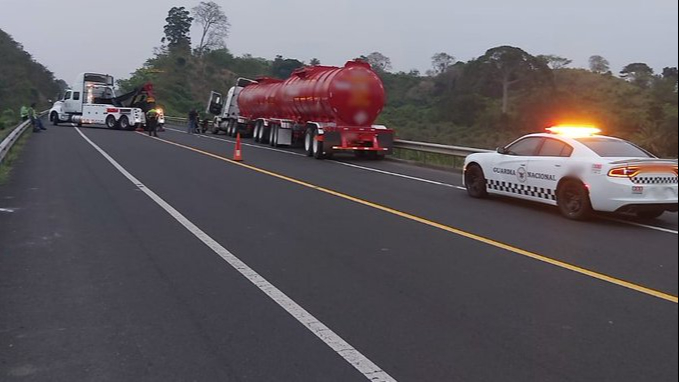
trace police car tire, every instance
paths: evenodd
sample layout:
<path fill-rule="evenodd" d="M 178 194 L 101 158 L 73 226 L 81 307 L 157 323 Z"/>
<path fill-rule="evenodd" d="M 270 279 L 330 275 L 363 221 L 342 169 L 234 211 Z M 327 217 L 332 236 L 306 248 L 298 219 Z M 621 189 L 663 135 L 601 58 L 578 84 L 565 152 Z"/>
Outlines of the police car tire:
<path fill-rule="evenodd" d="M 573 179 L 569 179 L 560 184 L 557 190 L 557 205 L 562 215 L 567 218 L 573 220 L 586 220 L 590 218 L 592 214 L 592 209 L 588 191 L 582 182 Z"/>
<path fill-rule="evenodd" d="M 471 164 L 467 169 L 465 173 L 465 185 L 468 193 L 470 197 L 477 198 L 484 198 L 488 197 L 487 186 L 487 181 L 481 167 L 475 164 Z"/>
<path fill-rule="evenodd" d="M 663 209 L 651 209 L 649 210 L 645 210 L 639 211 L 635 214 L 638 218 L 643 219 L 655 219 L 659 217 L 664 214 L 665 210 Z"/>

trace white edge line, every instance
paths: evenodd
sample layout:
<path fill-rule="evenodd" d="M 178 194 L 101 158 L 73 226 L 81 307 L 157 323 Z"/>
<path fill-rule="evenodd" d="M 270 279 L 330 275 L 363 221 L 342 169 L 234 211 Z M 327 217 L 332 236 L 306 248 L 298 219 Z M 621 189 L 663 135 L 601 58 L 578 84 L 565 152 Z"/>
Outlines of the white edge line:
<path fill-rule="evenodd" d="M 431 180 L 407 175 L 358 165 L 349 163 L 332 160 L 329 162 L 345 166 L 386 175 L 398 177 L 424 183 L 452 188 L 463 191 L 466 191 L 466 187 Z M 605 218 L 605 219 L 616 222 L 654 230 L 677 235 L 678 231 L 660 227 L 611 218 Z M 267 150 L 298 156 L 305 156 L 302 154 L 256 145 L 246 143 L 242 143 L 243 145 L 255 148 Z M 236 143 L 230 140 L 207 136 L 198 135 L 199 137 L 232 143 Z M 166 129 L 181 133 L 188 134 L 184 131 L 171 128 L 166 128 Z"/>
<path fill-rule="evenodd" d="M 619 223 L 626 224 L 634 226 L 646 228 L 658 231 L 672 234 L 676 235 L 679 234 L 678 230 L 673 230 L 666 228 L 655 226 L 640 223 L 627 221 L 622 219 L 611 218 L 603 217 L 603 219 Z"/>
<path fill-rule="evenodd" d="M 212 238 L 136 178 L 107 153 L 97 145 L 76 127 L 75 129 L 83 138 L 123 175 L 190 232 L 218 255 L 293 317 L 369 380 L 377 382 L 397 382 L 394 378 L 380 368 L 289 297 Z"/>

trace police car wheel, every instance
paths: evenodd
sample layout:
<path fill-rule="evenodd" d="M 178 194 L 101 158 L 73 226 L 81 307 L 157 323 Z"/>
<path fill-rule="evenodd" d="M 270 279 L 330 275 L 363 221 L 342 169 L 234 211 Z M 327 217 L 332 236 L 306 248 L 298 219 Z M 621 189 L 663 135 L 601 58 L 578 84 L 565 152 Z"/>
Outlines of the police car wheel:
<path fill-rule="evenodd" d="M 488 196 L 487 187 L 487 181 L 484 174 L 482 169 L 477 165 L 470 165 L 467 169 L 465 173 L 465 185 L 468 193 L 471 197 L 476 198 L 484 198 Z"/>
<path fill-rule="evenodd" d="M 581 182 L 574 180 L 567 180 L 561 184 L 557 190 L 557 204 L 562 215 L 569 219 L 576 220 L 586 220 L 592 215 L 592 208 L 587 189 L 585 187 Z"/>
<path fill-rule="evenodd" d="M 665 210 L 663 209 L 650 209 L 648 210 L 643 210 L 639 211 L 635 214 L 638 218 L 645 219 L 655 219 L 659 217 L 664 214 Z"/>

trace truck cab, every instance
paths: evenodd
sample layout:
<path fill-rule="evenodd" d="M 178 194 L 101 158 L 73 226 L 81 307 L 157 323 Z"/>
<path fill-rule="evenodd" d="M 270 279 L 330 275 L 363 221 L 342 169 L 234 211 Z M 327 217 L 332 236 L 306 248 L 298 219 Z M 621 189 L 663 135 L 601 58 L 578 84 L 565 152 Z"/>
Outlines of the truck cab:
<path fill-rule="evenodd" d="M 228 135 L 232 135 L 231 132 L 236 131 L 238 124 L 244 125 L 248 122 L 240 117 L 240 112 L 238 104 L 238 97 L 243 88 L 251 84 L 256 83 L 256 81 L 245 78 L 238 78 L 236 85 L 230 88 L 225 98 L 221 93 L 213 91 L 211 92 L 206 111 L 206 113 L 214 116 L 211 131 L 213 134 L 217 134 L 221 131 L 226 131 Z"/>

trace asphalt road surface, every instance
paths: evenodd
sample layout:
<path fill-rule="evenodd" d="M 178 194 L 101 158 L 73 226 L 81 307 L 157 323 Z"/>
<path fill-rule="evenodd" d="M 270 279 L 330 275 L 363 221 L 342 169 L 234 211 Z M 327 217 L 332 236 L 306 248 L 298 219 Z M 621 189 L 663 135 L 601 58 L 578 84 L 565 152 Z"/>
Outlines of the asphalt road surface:
<path fill-rule="evenodd" d="M 158 140 L 134 132 L 60 126 L 31 137 L 7 185 L 0 186 L 0 381 L 372 381 L 677 381 L 678 329 L 677 215 L 672 213 L 648 222 L 604 215 L 588 222 L 571 222 L 559 216 L 556 209 L 507 199 L 473 200 L 461 188 L 460 174 L 416 167 L 392 161 L 316 161 L 290 149 L 277 150 L 245 140 L 243 164 L 232 163 L 233 139 L 223 136 L 194 136 L 169 128 Z"/>

